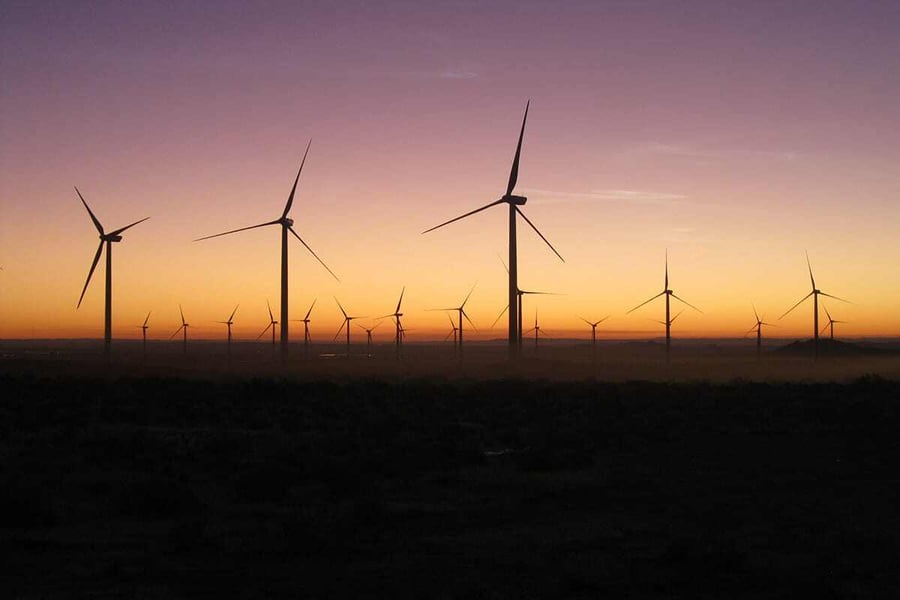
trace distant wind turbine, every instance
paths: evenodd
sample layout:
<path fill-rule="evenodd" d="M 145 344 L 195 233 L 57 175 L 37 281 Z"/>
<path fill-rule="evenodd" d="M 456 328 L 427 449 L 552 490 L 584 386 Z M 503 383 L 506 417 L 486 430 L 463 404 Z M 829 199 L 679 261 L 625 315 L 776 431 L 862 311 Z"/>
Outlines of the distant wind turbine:
<path fill-rule="evenodd" d="M 517 314 L 517 272 L 516 214 L 520 215 L 526 222 L 558 257 L 561 261 L 565 262 L 562 257 L 546 238 L 527 217 L 519 207 L 526 203 L 527 197 L 512 194 L 517 181 L 522 144 L 530 100 L 526 106 L 517 146 L 505 194 L 501 198 L 482 207 L 440 224 L 423 232 L 424 234 L 492 207 L 501 204 L 507 204 L 509 208 L 509 266 L 508 299 L 509 312 L 508 327 L 508 340 L 509 358 L 514 359 L 519 353 L 519 320 Z M 460 329 L 460 347 L 462 342 Z"/>
<path fill-rule="evenodd" d="M 523 332 L 523 295 L 561 295 L 553 292 L 523 290 L 516 286 L 517 306 L 517 316 L 518 320 L 517 329 L 518 334 L 517 337 L 520 353 L 522 348 Z M 508 309 L 508 304 L 501 312 L 490 327 L 493 328 L 499 320 Z M 507 273 L 509 273 L 509 269 L 501 257 L 500 259 Z"/>
<path fill-rule="evenodd" d="M 105 281 L 104 345 L 104 354 L 108 358 L 111 350 L 112 328 L 111 324 L 112 320 L 112 243 L 119 242 L 123 239 L 121 234 L 130 228 L 148 219 L 149 217 L 142 219 L 108 233 L 105 232 L 103 227 L 86 202 L 79 190 L 75 187 L 76 192 L 82 202 L 99 234 L 100 241 L 79 299 L 76 309 L 79 308 L 105 245 L 106 250 Z"/>
<path fill-rule="evenodd" d="M 383 322 L 378 322 L 372 328 L 367 328 L 361 325 L 357 324 L 357 326 L 366 331 L 367 336 L 366 349 L 366 354 L 367 358 L 371 358 L 372 332 L 380 326 Z"/>
<path fill-rule="evenodd" d="M 340 335 L 342 330 L 346 329 L 346 336 L 347 358 L 350 358 L 350 332 L 351 328 L 350 325 L 353 320 L 364 318 L 359 316 L 349 316 L 335 296 L 335 299 L 344 317 L 344 320 L 340 328 L 334 337 L 335 342 Z"/>
<path fill-rule="evenodd" d="M 247 230 L 274 225 L 280 225 L 282 230 L 281 257 L 281 321 L 280 338 L 282 359 L 286 359 L 288 352 L 289 330 L 288 305 L 288 233 L 292 234 L 335 279 L 339 281 L 337 277 L 293 228 L 294 221 L 287 216 L 291 209 L 300 176 L 311 144 L 311 139 L 305 152 L 291 191 L 281 216 L 275 220 L 196 239 L 198 241 L 209 239 Z"/>
<path fill-rule="evenodd" d="M 595 322 L 592 322 L 582 317 L 578 317 L 592 328 L 592 349 L 593 363 L 597 361 L 596 329 L 599 324 L 610 318 L 607 316 Z"/>
<path fill-rule="evenodd" d="M 812 291 L 793 306 L 780 317 L 779 320 L 786 316 L 812 295 L 813 301 L 814 317 L 813 322 L 814 344 L 814 352 L 817 357 L 819 346 L 819 324 L 818 301 L 818 296 L 820 295 L 834 299 L 843 302 L 848 302 L 848 301 L 826 293 L 819 290 L 816 286 L 807 251 L 806 256 L 809 274 L 811 282 Z"/>
<path fill-rule="evenodd" d="M 147 353 L 147 335 L 148 323 L 150 315 L 152 311 L 148 311 L 148 313 L 143 324 L 139 326 L 142 330 L 142 340 L 143 356 L 143 360 L 146 361 Z"/>
<path fill-rule="evenodd" d="M 444 341 L 448 340 L 453 335 L 454 352 L 454 356 L 458 356 L 458 344 L 457 337 L 459 329 L 452 319 L 449 313 L 446 313 L 450 324 L 451 324 L 451 331 L 445 336 Z"/>
<path fill-rule="evenodd" d="M 316 299 L 314 299 L 307 312 L 303 319 L 296 320 L 304 323 L 304 357 L 307 361 L 309 357 L 309 346 L 311 342 L 311 337 L 309 331 L 310 315 L 314 306 L 316 302 Z"/>
<path fill-rule="evenodd" d="M 269 331 L 270 327 L 272 332 L 272 344 L 274 349 L 275 343 L 275 338 L 276 330 L 275 325 L 277 325 L 278 321 L 274 319 L 274 315 L 273 315 L 268 299 L 267 302 L 267 308 L 270 319 L 270 321 L 266 328 L 260 333 L 256 339 L 258 340 Z"/>
<path fill-rule="evenodd" d="M 458 319 L 457 330 L 458 334 L 457 349 L 458 358 L 462 361 L 463 355 L 463 319 L 469 322 L 473 329 L 476 329 L 474 324 L 470 319 L 464 309 L 467 302 L 475 288 L 474 284 L 472 288 L 460 306 L 447 308 L 431 309 L 429 310 L 448 311 L 456 311 L 458 314 Z"/>
<path fill-rule="evenodd" d="M 665 325 L 666 337 L 666 357 L 667 363 L 670 359 L 671 337 L 671 326 L 675 319 L 670 317 L 670 297 L 679 301 L 698 312 L 703 313 L 700 309 L 694 306 L 677 296 L 669 287 L 669 282 L 667 260 L 667 253 L 666 251 L 664 290 L 642 303 L 628 311 L 627 315 L 661 296 L 665 296 L 665 321 L 656 321 Z"/>
<path fill-rule="evenodd" d="M 179 308 L 182 324 L 170 337 L 170 339 L 174 338 L 179 332 L 183 332 L 183 353 L 187 354 L 186 353 L 187 349 L 188 329 L 190 324 L 186 322 L 183 313 L 182 307 L 179 303 Z"/>
<path fill-rule="evenodd" d="M 396 352 L 396 359 L 400 361 L 401 355 L 401 347 L 403 339 L 403 335 L 402 334 L 403 330 L 400 317 L 402 317 L 401 306 L 405 290 L 405 285 L 401 291 L 398 303 L 393 313 L 380 317 L 381 319 L 391 317 L 395 320 L 395 326 L 396 330 L 395 334 Z"/>
<path fill-rule="evenodd" d="M 237 305 L 233 311 L 226 321 L 217 321 L 221 324 L 226 324 L 227 328 L 227 358 L 230 367 L 232 352 L 231 354 L 232 334 L 232 328 L 234 315 L 235 315 L 239 305 Z"/>
<path fill-rule="evenodd" d="M 825 329 L 830 328 L 830 339 L 833 340 L 834 338 L 834 323 L 846 323 L 846 321 L 838 320 L 833 319 L 825 306 L 823 304 L 823 308 L 825 311 L 828 319 L 828 323 L 823 327 L 820 333 L 825 331 Z"/>
<path fill-rule="evenodd" d="M 523 333 L 523 335 L 534 332 L 534 341 L 535 355 L 537 352 L 539 335 L 547 335 L 538 324 L 537 310 L 535 310 L 535 316 L 534 327 Z"/>
<path fill-rule="evenodd" d="M 754 305 L 753 308 L 756 323 L 745 335 L 745 336 L 752 332 L 756 332 L 756 343 L 757 359 L 761 358 L 761 346 L 762 334 L 761 336 L 762 326 L 774 326 L 774 325 L 763 321 L 757 312 Z"/>

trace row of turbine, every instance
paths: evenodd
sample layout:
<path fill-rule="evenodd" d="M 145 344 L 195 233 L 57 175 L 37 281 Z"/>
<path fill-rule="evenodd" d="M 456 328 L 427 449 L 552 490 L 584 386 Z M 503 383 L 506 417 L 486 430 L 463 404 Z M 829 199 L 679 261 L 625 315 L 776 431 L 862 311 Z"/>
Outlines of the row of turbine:
<path fill-rule="evenodd" d="M 526 292 L 519 289 L 517 279 L 518 269 L 516 227 L 519 216 L 525 221 L 561 261 L 565 262 L 562 256 L 521 210 L 528 198 L 513 193 L 517 182 L 524 133 L 530 104 L 530 100 L 526 106 L 506 190 L 502 197 L 481 207 L 421 232 L 425 234 L 500 204 L 508 205 L 509 226 L 508 231 L 509 252 L 508 277 L 508 347 L 511 360 L 520 354 L 522 330 L 521 315 L 521 298 Z M 277 225 L 281 227 L 280 322 L 271 317 L 271 325 L 280 324 L 281 356 L 286 359 L 289 347 L 288 280 L 288 234 L 293 235 L 328 272 L 338 282 L 338 277 L 299 235 L 293 227 L 294 221 L 289 217 L 299 181 L 311 144 L 311 139 L 305 151 L 287 201 L 280 216 L 273 220 L 198 238 L 193 241 L 202 241 L 252 229 Z M 99 234 L 100 241 L 78 303 L 79 308 L 105 245 L 106 255 L 106 269 L 104 351 L 109 355 L 111 345 L 112 281 L 111 257 L 112 243 L 121 241 L 123 232 L 147 219 L 142 219 L 107 234 L 76 187 L 76 192 L 87 210 Z M 674 298 L 693 309 L 698 310 L 677 296 L 669 289 L 667 258 L 664 289 L 657 295 L 634 308 L 631 312 L 660 296 L 666 297 L 666 316 L 665 320 L 667 357 L 671 344 L 671 325 L 678 316 L 670 317 L 670 299 Z M 822 295 L 841 300 L 817 289 L 809 267 L 813 291 L 790 309 L 788 313 L 810 296 L 814 298 L 814 339 L 818 350 L 818 296 Z M 446 309 L 459 311 L 459 334 L 461 352 L 463 310 L 462 306 Z M 398 314 L 393 316 L 396 320 L 398 347 L 403 336 Z M 349 336 L 349 323 L 353 320 L 342 309 Z M 759 337 L 763 322 L 757 317 L 756 329 Z M 187 323 L 181 328 L 186 330 Z"/>

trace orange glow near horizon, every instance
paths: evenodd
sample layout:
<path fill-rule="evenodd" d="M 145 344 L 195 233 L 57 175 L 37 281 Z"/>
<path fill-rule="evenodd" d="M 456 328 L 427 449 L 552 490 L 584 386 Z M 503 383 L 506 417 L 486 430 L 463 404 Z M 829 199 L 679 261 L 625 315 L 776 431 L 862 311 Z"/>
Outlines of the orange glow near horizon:
<path fill-rule="evenodd" d="M 672 290 L 704 313 L 686 309 L 673 326 L 673 338 L 740 337 L 754 325 L 753 306 L 772 324 L 764 337 L 803 338 L 812 336 L 812 299 L 780 321 L 779 316 L 811 290 L 804 252 L 808 251 L 819 289 L 852 302 L 823 301 L 836 320 L 836 338 L 900 337 L 900 176 L 900 80 L 894 76 L 898 15 L 890 13 L 844 28 L 858 13 L 768 14 L 789 8 L 713 9 L 701 20 L 670 10 L 664 20 L 644 10 L 578 4 L 553 11 L 528 5 L 511 17 L 485 7 L 460 15 L 450 7 L 347 14 L 341 9 L 256 15 L 226 37 L 228 14 L 145 15 L 121 7 L 99 12 L 95 30 L 81 12 L 52 15 L 27 7 L 11 12 L 2 30 L 0 177 L 0 338 L 102 338 L 104 265 L 101 260 L 80 309 L 75 309 L 98 238 L 72 187 L 77 185 L 107 231 L 150 216 L 113 245 L 113 336 L 139 340 L 144 316 L 151 311 L 149 338 L 166 339 L 180 324 L 178 305 L 183 305 L 192 338 L 225 339 L 224 320 L 238 303 L 234 338 L 254 339 L 268 323 L 266 300 L 279 309 L 280 230 L 271 226 L 195 243 L 195 238 L 279 218 L 308 138 L 313 140 L 291 213 L 296 231 L 341 279 L 336 283 L 296 239 L 290 238 L 290 319 L 301 319 L 315 298 L 311 329 L 314 342 L 330 341 L 342 323 L 335 297 L 366 326 L 393 310 L 404 285 L 403 321 L 410 341 L 441 340 L 449 331 L 446 315 L 429 309 L 458 305 L 475 284 L 467 310 L 477 328 L 468 339 L 506 338 L 505 318 L 490 328 L 506 301 L 507 211 L 499 206 L 425 235 L 419 232 L 499 198 L 504 193 L 526 98 L 532 99 L 516 192 L 529 198 L 523 210 L 566 259 L 561 263 L 522 219 L 518 222 L 519 288 L 560 294 L 525 297 L 523 323 L 531 329 L 536 312 L 549 337 L 591 337 L 581 318 L 611 317 L 598 328 L 599 339 L 647 339 L 662 336 L 663 297 L 628 315 L 627 311 L 661 291 L 666 250 Z M 394 327 L 386 322 L 373 333 L 377 342 L 391 341 Z M 302 341 L 302 323 L 291 323 L 291 340 Z M 819 28 L 798 30 L 788 25 L 811 19 Z M 363 344 L 366 332 L 354 325 L 353 338 Z"/>

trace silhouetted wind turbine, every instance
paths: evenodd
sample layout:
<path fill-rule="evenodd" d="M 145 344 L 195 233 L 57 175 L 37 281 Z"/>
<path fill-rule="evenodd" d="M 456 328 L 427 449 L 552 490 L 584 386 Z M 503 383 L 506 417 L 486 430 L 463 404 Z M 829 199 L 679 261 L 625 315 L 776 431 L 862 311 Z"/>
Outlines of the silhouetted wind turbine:
<path fill-rule="evenodd" d="M 395 321 L 396 333 L 396 359 L 400 360 L 401 355 L 402 335 L 403 330 L 400 317 L 404 314 L 400 312 L 403 296 L 405 292 L 405 286 L 401 289 L 401 293 L 394 313 L 386 315 L 378 318 L 384 318 L 393 317 Z"/>
<path fill-rule="evenodd" d="M 424 231 L 424 234 L 492 207 L 504 203 L 508 204 L 509 210 L 509 268 L 508 301 L 509 310 L 508 339 L 509 354 L 510 358 L 515 358 L 519 352 L 519 346 L 518 342 L 520 325 L 517 315 L 517 254 L 516 231 L 516 214 L 520 215 L 525 221 L 564 263 L 563 258 L 523 212 L 519 207 L 526 203 L 527 197 L 512 194 L 517 182 L 522 143 L 530 100 L 526 106 L 515 155 L 510 174 L 506 191 L 503 197 L 478 209 L 469 212 Z"/>
<path fill-rule="evenodd" d="M 453 321 L 449 313 L 446 313 L 449 321 L 451 325 L 451 330 L 444 339 L 445 341 L 451 337 L 449 336 L 453 336 L 454 352 L 454 356 L 458 356 L 458 351 L 457 349 L 458 345 L 457 338 L 457 334 L 459 330 L 457 326 Z"/>
<path fill-rule="evenodd" d="M 595 322 L 588 321 L 588 320 L 580 316 L 579 318 L 590 326 L 592 330 L 592 350 L 593 362 L 596 362 L 597 356 L 596 333 L 596 329 L 599 324 L 603 322 L 609 318 L 609 315 Z"/>
<path fill-rule="evenodd" d="M 828 294 L 817 289 L 811 268 L 809 258 L 807 252 L 806 256 L 811 283 L 812 291 L 793 306 L 780 317 L 779 320 L 791 312 L 811 296 L 813 297 L 814 319 L 813 327 L 814 339 L 814 352 L 817 357 L 818 353 L 819 328 L 818 297 L 820 295 L 834 299 L 843 302 L 847 301 L 832 295 Z"/>
<path fill-rule="evenodd" d="M 342 330 L 346 329 L 346 334 L 347 356 L 349 359 L 350 355 L 350 324 L 353 319 L 365 318 L 358 316 L 349 316 L 335 296 L 335 299 L 344 317 L 344 321 L 341 327 L 335 335 L 334 340 L 336 341 Z"/>
<path fill-rule="evenodd" d="M 702 311 L 679 297 L 669 288 L 669 284 L 667 260 L 667 250 L 666 253 L 664 290 L 627 312 L 628 314 L 634 311 L 661 296 L 665 296 L 665 321 L 656 321 L 665 325 L 666 331 L 666 357 L 667 363 L 670 359 L 671 335 L 671 324 L 675 321 L 670 316 L 670 297 L 674 298 L 689 307 L 701 313 Z"/>
<path fill-rule="evenodd" d="M 272 333 L 272 344 L 274 349 L 275 343 L 275 336 L 276 330 L 275 325 L 277 325 L 278 321 L 274 319 L 274 316 L 271 310 L 268 300 L 267 301 L 267 307 L 270 321 L 266 328 L 261 332 L 257 338 L 258 341 L 271 327 Z"/>
<path fill-rule="evenodd" d="M 546 335 L 540 327 L 538 323 L 537 310 L 535 310 L 535 316 L 534 327 L 523 333 L 523 335 L 534 331 L 534 341 L 535 353 L 537 353 L 538 341 L 539 335 Z"/>
<path fill-rule="evenodd" d="M 834 323 L 846 323 L 846 321 L 838 320 L 833 319 L 825 306 L 823 304 L 823 309 L 825 310 L 828 320 L 828 324 L 824 327 L 823 327 L 821 331 L 824 332 L 826 328 L 830 328 L 830 339 L 833 340 L 834 338 Z"/>
<path fill-rule="evenodd" d="M 198 241 L 209 239 L 251 229 L 274 225 L 280 225 L 282 230 L 281 259 L 281 327 L 280 331 L 281 351 L 282 358 L 286 359 L 288 352 L 289 330 L 288 305 L 288 236 L 289 232 L 300 241 L 300 242 L 335 279 L 339 281 L 337 277 L 302 238 L 296 232 L 293 227 L 294 220 L 287 216 L 292 206 L 299 179 L 311 144 L 311 139 L 305 152 L 291 191 L 281 216 L 275 220 L 196 239 Z"/>
<path fill-rule="evenodd" d="M 366 352 L 367 358 L 371 358 L 372 333 L 376 328 L 382 324 L 379 322 L 369 329 L 361 325 L 357 324 L 357 326 L 366 331 L 367 337 L 367 341 Z"/>
<path fill-rule="evenodd" d="M 93 223 L 99 234 L 100 241 L 77 305 L 76 309 L 80 307 L 85 293 L 104 248 L 106 246 L 105 293 L 104 338 L 104 354 L 108 358 L 110 354 L 112 334 L 111 322 L 112 318 L 112 243 L 122 241 L 121 234 L 130 228 L 148 219 L 149 217 L 139 220 L 126 226 L 107 233 L 84 199 L 79 190 L 75 186 L 75 190 L 86 209 Z"/>
<path fill-rule="evenodd" d="M 315 298 L 308 310 L 308 311 L 303 319 L 296 320 L 304 323 L 304 355 L 305 359 L 309 359 L 309 346 L 311 341 L 311 337 L 309 331 L 310 315 L 312 310 L 316 302 Z"/>
<path fill-rule="evenodd" d="M 522 348 L 523 328 L 523 295 L 559 295 L 559 294 L 551 292 L 522 290 L 516 287 L 517 303 L 517 316 L 518 320 L 517 329 L 518 334 L 517 338 L 520 352 Z M 509 305 L 507 305 L 490 327 L 493 328 L 509 307 Z M 507 273 L 509 273 L 508 267 L 501 257 L 500 259 Z"/>
<path fill-rule="evenodd" d="M 182 307 L 179 303 L 179 309 L 181 317 L 182 324 L 170 337 L 170 339 L 174 338 L 179 332 L 183 332 L 183 353 L 186 354 L 188 333 L 188 329 L 190 324 L 186 322 L 183 313 Z"/>
<path fill-rule="evenodd" d="M 429 310 L 452 311 L 456 311 L 458 314 L 458 323 L 457 327 L 458 335 L 458 340 L 457 344 L 458 352 L 458 357 L 461 361 L 463 357 L 463 319 L 469 322 L 473 329 L 477 329 L 465 311 L 464 308 L 469 298 L 474 290 L 474 284 L 472 288 L 460 306 L 447 308 L 435 309 L 431 309 Z"/>
<path fill-rule="evenodd" d="M 774 325 L 763 321 L 758 314 L 754 305 L 753 307 L 754 315 L 756 319 L 756 323 L 745 335 L 745 336 L 752 332 L 756 331 L 756 340 L 757 359 L 759 359 L 761 355 L 761 330 L 762 326 L 774 326 Z"/>
<path fill-rule="evenodd" d="M 221 324 L 226 324 L 227 328 L 227 358 L 230 367 L 231 359 L 232 328 L 233 322 L 233 318 L 237 310 L 239 305 L 237 305 L 233 311 L 226 321 L 217 321 Z"/>
<path fill-rule="evenodd" d="M 152 311 L 148 311 L 147 317 L 141 326 L 139 326 L 142 330 L 142 338 L 143 358 L 144 362 L 146 360 L 147 352 L 147 336 L 146 332 L 148 328 L 148 323 L 150 315 Z"/>

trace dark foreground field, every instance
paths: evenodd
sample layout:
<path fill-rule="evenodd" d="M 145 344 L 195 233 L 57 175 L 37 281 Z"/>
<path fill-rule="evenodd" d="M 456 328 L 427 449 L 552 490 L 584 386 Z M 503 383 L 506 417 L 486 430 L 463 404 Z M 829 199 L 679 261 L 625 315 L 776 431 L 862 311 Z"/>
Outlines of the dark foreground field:
<path fill-rule="evenodd" d="M 845 384 L 695 384 L 444 380 L 319 382 L 252 379 L 57 378 L 0 374 L 1 477 L 0 482 L 0 588 L 19 598 L 92 597 L 180 598 L 201 597 L 385 597 L 518 598 L 545 597 L 748 598 L 753 597 L 894 598 L 900 588 L 899 384 L 872 377 Z"/>

